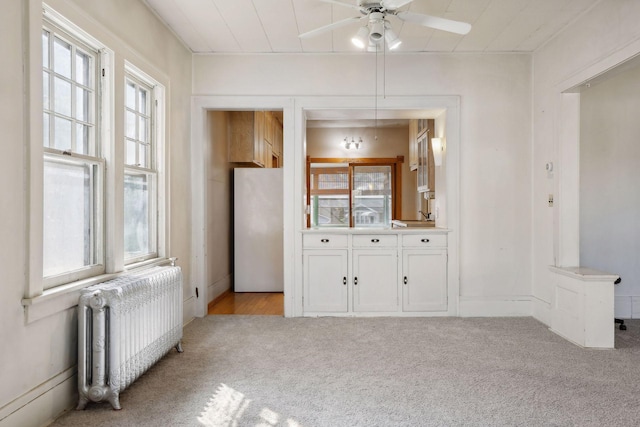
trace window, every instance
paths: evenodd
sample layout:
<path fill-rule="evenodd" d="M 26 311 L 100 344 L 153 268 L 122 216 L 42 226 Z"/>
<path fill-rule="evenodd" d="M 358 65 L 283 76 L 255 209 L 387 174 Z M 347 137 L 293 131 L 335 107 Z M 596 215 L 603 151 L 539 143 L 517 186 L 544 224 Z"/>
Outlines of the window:
<path fill-rule="evenodd" d="M 389 227 L 392 219 L 392 167 L 389 165 L 380 165 L 378 166 L 353 166 L 353 224 L 358 227 Z"/>
<path fill-rule="evenodd" d="M 396 171 L 403 159 L 396 159 L 344 159 L 308 159 L 308 197 L 309 213 L 308 226 L 317 227 L 389 227 L 392 219 L 400 216 L 400 203 L 394 195 L 401 194 L 400 179 Z M 350 163 L 339 163 L 346 160 Z"/>
<path fill-rule="evenodd" d="M 82 284 L 104 279 L 103 274 L 117 274 L 144 261 L 153 264 L 155 259 L 165 255 L 164 176 L 164 88 L 169 81 L 161 75 L 162 84 L 131 64 L 125 62 L 121 81 L 115 81 L 115 52 L 44 3 L 42 30 L 34 33 L 42 47 L 42 72 L 39 67 L 30 77 L 32 82 L 42 81 L 42 103 L 36 98 L 32 104 L 35 114 L 42 117 L 42 137 L 32 141 L 32 164 L 35 170 L 31 193 L 37 199 L 34 220 L 42 222 L 43 228 L 33 227 L 30 235 L 36 243 L 42 239 L 42 260 L 35 256 L 30 268 L 29 297 L 36 297 L 48 289 L 82 280 Z M 117 90 L 124 94 L 124 103 L 115 106 L 113 95 Z M 123 118 L 123 127 L 115 126 L 114 114 Z M 42 201 L 42 219 L 39 214 L 40 196 Z M 124 216 L 115 215 L 119 210 Z"/>
<path fill-rule="evenodd" d="M 156 103 L 153 97 L 153 86 L 147 83 L 128 72 L 125 83 L 125 162 L 124 185 L 124 254 L 126 263 L 134 262 L 157 256 L 157 170 L 156 147 L 154 143 L 154 118 L 153 111 Z"/>
<path fill-rule="evenodd" d="M 50 22 L 46 21 L 42 32 L 43 72 L 43 161 L 43 275 L 45 288 L 104 272 L 103 251 L 103 210 L 101 206 L 103 194 L 104 162 L 101 156 L 97 129 L 98 81 L 99 55 L 97 51 Z"/>
<path fill-rule="evenodd" d="M 349 169 L 348 164 L 312 164 L 310 178 L 311 210 L 312 226 L 317 227 L 325 226 L 336 227 L 348 227 L 350 219 L 349 182 Z"/>

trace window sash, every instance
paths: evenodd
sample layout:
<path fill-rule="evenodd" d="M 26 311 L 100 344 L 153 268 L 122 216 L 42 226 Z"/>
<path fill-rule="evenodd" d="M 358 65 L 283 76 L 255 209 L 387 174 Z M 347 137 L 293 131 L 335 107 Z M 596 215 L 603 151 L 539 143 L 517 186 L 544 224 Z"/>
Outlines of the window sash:
<path fill-rule="evenodd" d="M 52 23 L 45 20 L 42 31 L 43 57 L 43 141 L 45 148 L 56 148 L 71 152 L 95 156 L 99 154 L 98 139 L 96 135 L 96 119 L 98 115 L 98 95 L 97 89 L 99 62 L 99 56 L 98 52 Z M 56 40 L 69 46 L 69 69 L 66 75 L 56 68 Z M 58 125 L 68 127 L 67 146 L 56 146 L 57 137 L 65 130 L 57 130 Z M 80 79 L 78 69 L 78 55 L 87 57 L 87 65 L 86 76 Z M 79 139 L 82 139 L 83 147 L 79 147 Z M 83 108 L 79 108 L 79 103 L 83 104 Z"/>
<path fill-rule="evenodd" d="M 124 107 L 125 115 L 125 166 L 134 166 L 151 170 L 155 170 L 156 166 L 154 119 L 154 107 L 153 85 L 148 84 L 137 78 L 128 72 L 125 79 L 125 103 Z M 130 95 L 130 87 L 133 86 L 133 102 L 131 102 Z M 145 101 L 142 103 L 142 94 L 145 93 Z"/>
<path fill-rule="evenodd" d="M 123 232 L 124 236 L 124 261 L 126 265 L 158 257 L 158 173 L 139 168 L 125 167 L 124 178 L 124 200 L 123 204 L 124 216 Z M 136 178 L 144 178 L 146 194 L 145 200 L 140 200 L 139 193 L 137 199 L 133 199 L 136 191 L 133 180 Z M 134 250 L 142 247 L 146 250 Z"/>
<path fill-rule="evenodd" d="M 103 196 L 105 164 L 103 160 L 79 155 L 64 155 L 47 149 L 44 154 L 44 164 L 84 168 L 91 170 L 88 177 L 89 182 L 86 188 L 81 189 L 89 192 L 84 201 L 89 212 L 85 212 L 85 217 L 87 221 L 84 225 L 89 227 L 88 236 L 84 235 L 83 257 L 89 259 L 86 264 L 78 267 L 73 267 L 65 271 L 55 271 L 51 274 L 44 276 L 47 263 L 44 255 L 45 251 L 62 251 L 64 248 L 47 248 L 47 241 L 43 242 L 43 289 L 48 289 L 63 284 L 101 274 L 105 272 L 104 259 L 104 235 L 103 231 L 104 217 L 104 207 Z M 47 238 L 47 207 L 45 202 L 43 222 L 43 240 Z M 68 215 L 59 215 L 52 218 L 53 222 L 68 219 Z M 62 200 L 70 191 L 68 190 L 59 195 Z M 45 182 L 53 177 L 48 177 L 45 167 L 44 178 Z M 64 229 L 64 223 L 57 230 Z M 43 196 L 47 201 L 47 194 Z"/>

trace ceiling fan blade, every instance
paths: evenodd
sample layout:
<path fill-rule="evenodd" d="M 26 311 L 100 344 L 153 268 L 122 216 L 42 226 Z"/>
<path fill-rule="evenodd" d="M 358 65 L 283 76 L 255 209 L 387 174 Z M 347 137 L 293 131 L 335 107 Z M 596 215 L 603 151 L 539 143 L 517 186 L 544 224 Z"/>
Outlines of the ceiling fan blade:
<path fill-rule="evenodd" d="M 433 16 L 414 13 L 406 11 L 400 11 L 394 14 L 400 19 L 409 22 L 419 24 L 423 26 L 454 33 L 462 35 L 466 35 L 471 29 L 471 25 L 467 23 Z"/>
<path fill-rule="evenodd" d="M 301 34 L 297 37 L 302 38 L 306 38 L 315 36 L 319 34 L 339 28 L 360 20 L 364 18 L 360 16 L 356 16 L 358 17 L 353 17 L 344 19 L 315 29 Z"/>
<path fill-rule="evenodd" d="M 412 2 L 414 0 L 383 0 L 380 2 L 382 7 L 386 8 L 388 10 L 395 10 L 400 8 Z"/>
<path fill-rule="evenodd" d="M 354 4 L 345 3 L 340 1 L 334 0 L 318 0 L 325 3 L 327 3 L 334 4 L 342 6 L 351 8 L 356 10 L 360 10 L 360 8 L 358 5 Z M 414 0 L 410 0 L 412 1 Z"/>

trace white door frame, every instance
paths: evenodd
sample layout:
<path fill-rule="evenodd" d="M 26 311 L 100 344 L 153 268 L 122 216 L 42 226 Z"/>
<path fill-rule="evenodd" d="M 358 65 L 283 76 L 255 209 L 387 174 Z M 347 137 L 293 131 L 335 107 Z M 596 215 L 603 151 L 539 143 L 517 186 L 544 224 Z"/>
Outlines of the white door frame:
<path fill-rule="evenodd" d="M 302 237 L 300 232 L 305 226 L 305 204 L 304 193 L 306 186 L 305 166 L 306 146 L 306 115 L 309 110 L 335 110 L 348 109 L 371 110 L 371 97 L 348 97 L 324 96 L 302 97 L 268 96 L 193 96 L 192 101 L 192 130 L 191 140 L 192 228 L 191 287 L 193 296 L 197 286 L 201 291 L 193 313 L 199 317 L 206 316 L 208 303 L 207 262 L 206 256 L 207 214 L 206 169 L 204 156 L 207 131 L 207 111 L 212 110 L 228 111 L 233 110 L 282 110 L 284 119 L 283 139 L 284 213 L 283 235 L 284 241 L 284 313 L 286 317 L 302 316 Z M 449 235 L 448 284 L 450 305 L 447 315 L 458 316 L 459 298 L 459 189 L 460 185 L 459 170 L 461 144 L 460 127 L 460 97 L 453 96 L 415 96 L 387 97 L 378 101 L 378 109 L 403 110 L 419 110 L 444 109 L 446 113 L 447 162 L 446 175 L 447 225 L 452 231 Z"/>

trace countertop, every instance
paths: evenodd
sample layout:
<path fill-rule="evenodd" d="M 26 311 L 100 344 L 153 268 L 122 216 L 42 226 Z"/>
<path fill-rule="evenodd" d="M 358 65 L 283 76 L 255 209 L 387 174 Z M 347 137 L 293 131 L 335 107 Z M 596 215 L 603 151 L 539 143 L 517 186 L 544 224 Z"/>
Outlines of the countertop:
<path fill-rule="evenodd" d="M 429 227 L 405 227 L 395 228 L 353 227 L 331 227 L 309 228 L 301 230 L 302 234 L 445 234 L 451 232 L 451 230 L 447 228 L 435 227 L 427 226 Z"/>

